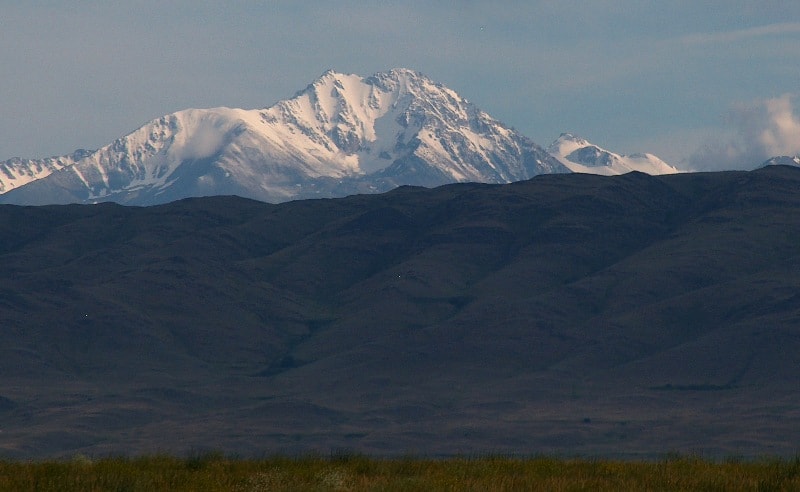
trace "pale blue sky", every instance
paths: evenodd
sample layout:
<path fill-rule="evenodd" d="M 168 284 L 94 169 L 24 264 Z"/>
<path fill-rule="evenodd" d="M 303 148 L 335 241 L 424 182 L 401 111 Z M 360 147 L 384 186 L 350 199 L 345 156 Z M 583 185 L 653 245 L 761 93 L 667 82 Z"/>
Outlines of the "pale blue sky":
<path fill-rule="evenodd" d="M 0 110 L 0 158 L 64 155 L 78 148 L 97 148 L 163 114 L 191 107 L 264 107 L 291 96 L 329 68 L 365 76 L 394 67 L 414 68 L 455 90 L 493 116 L 514 127 L 544 147 L 566 130 L 616 152 L 653 152 L 673 164 L 711 169 L 745 167 L 776 151 L 800 153 L 800 113 L 795 95 L 800 93 L 800 2 L 786 1 L 533 1 L 480 2 L 402 1 L 277 2 L 255 1 L 223 2 L 190 0 L 90 1 L 0 1 Z"/>

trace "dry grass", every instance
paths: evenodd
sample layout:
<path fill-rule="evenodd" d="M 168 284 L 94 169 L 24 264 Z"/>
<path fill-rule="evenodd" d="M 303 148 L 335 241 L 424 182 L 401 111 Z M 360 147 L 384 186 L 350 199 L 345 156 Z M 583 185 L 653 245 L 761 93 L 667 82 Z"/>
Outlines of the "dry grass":
<path fill-rule="evenodd" d="M 693 457 L 675 457 L 655 462 L 632 462 L 576 459 L 495 457 L 436 459 L 375 459 L 359 455 L 340 454 L 329 457 L 316 456 L 299 458 L 275 457 L 258 460 L 233 459 L 217 454 L 206 454 L 183 459 L 167 456 L 91 459 L 79 456 L 70 461 L 0 462 L 0 490 L 75 491 L 121 491 L 190 490 L 219 491 L 370 490 L 393 491 L 426 490 L 462 491 L 543 490 L 800 490 L 800 459 L 714 462 Z"/>

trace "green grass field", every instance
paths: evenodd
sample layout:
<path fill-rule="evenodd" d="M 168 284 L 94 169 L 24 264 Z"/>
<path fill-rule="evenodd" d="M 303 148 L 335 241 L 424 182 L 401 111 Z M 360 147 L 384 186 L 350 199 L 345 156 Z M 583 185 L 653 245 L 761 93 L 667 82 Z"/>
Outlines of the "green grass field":
<path fill-rule="evenodd" d="M 504 490 L 759 490 L 800 490 L 800 457 L 793 460 L 740 460 L 710 461 L 693 457 L 674 457 L 652 462 L 634 462 L 578 459 L 490 457 L 474 458 L 427 459 L 416 458 L 380 459 L 344 454 L 327 457 L 276 457 L 254 460 L 228 458 L 217 454 L 205 454 L 182 459 L 166 456 L 90 459 L 80 456 L 68 461 L 0 462 L 0 490 L 17 491 L 223 491 L 370 490 L 392 491 L 423 490 L 481 491 Z"/>

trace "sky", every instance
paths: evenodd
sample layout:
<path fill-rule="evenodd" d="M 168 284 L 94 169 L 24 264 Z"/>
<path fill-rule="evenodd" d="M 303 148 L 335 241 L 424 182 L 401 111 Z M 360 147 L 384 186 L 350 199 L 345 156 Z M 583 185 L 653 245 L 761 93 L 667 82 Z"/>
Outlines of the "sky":
<path fill-rule="evenodd" d="M 13 157 L 35 158 L 68 154 L 79 148 L 96 149 L 162 115 L 183 109 L 225 106 L 253 109 L 267 107 L 300 91 L 328 69 L 367 76 L 396 67 L 412 68 L 451 88 L 494 117 L 546 147 L 563 132 L 570 132 L 618 153 L 651 152 L 681 169 L 708 170 L 753 168 L 769 156 L 800 153 L 800 3 L 795 0 L 658 1 L 597 0 L 587 1 L 453 1 L 250 1 L 160 0 L 116 1 L 0 0 L 0 161 Z"/>

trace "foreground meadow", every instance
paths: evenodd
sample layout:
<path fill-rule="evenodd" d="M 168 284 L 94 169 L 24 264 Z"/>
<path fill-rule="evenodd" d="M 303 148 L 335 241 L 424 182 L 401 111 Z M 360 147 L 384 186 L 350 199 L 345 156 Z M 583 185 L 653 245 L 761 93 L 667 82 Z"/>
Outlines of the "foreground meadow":
<path fill-rule="evenodd" d="M 800 459 L 747 461 L 733 460 L 714 462 L 692 457 L 673 457 L 653 462 L 632 462 L 576 459 L 495 457 L 436 459 L 405 458 L 399 459 L 375 459 L 358 455 L 295 458 L 277 457 L 254 460 L 228 458 L 214 453 L 181 459 L 167 456 L 91 459 L 81 456 L 69 461 L 0 462 L 0 491 L 154 491 L 159 490 L 182 491 L 379 490 L 383 491 L 432 490 L 475 491 L 531 490 L 800 490 Z"/>

